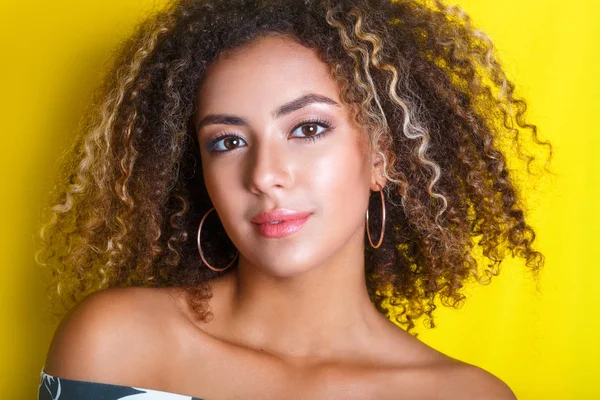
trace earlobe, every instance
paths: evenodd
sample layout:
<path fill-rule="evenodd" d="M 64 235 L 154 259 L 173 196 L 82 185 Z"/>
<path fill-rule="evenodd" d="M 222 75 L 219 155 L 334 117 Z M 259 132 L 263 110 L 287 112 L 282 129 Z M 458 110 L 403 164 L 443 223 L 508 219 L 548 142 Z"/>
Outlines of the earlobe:
<path fill-rule="evenodd" d="M 371 183 L 370 187 L 372 191 L 378 191 L 383 189 L 387 182 L 384 172 L 384 163 L 383 156 L 379 153 L 373 152 L 371 157 L 372 161 L 372 168 Z"/>
<path fill-rule="evenodd" d="M 371 184 L 370 187 L 371 191 L 375 192 L 383 190 L 387 182 L 387 178 L 386 180 L 384 176 L 383 178 L 373 179 Z"/>

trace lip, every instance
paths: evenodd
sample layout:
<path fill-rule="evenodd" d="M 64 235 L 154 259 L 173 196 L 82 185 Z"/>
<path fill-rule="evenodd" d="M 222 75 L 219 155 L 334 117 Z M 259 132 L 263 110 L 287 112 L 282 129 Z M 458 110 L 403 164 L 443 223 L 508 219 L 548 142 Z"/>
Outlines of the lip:
<path fill-rule="evenodd" d="M 304 212 L 282 209 L 273 210 L 261 213 L 252 218 L 252 222 L 260 235 L 269 238 L 278 238 L 287 236 L 299 230 L 307 221 L 312 213 L 308 212 Z"/>

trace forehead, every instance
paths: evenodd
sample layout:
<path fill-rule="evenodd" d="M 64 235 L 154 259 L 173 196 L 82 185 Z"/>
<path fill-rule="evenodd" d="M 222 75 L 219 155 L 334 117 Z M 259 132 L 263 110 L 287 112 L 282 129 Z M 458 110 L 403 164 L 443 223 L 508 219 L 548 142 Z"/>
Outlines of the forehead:
<path fill-rule="evenodd" d="M 256 40 L 244 47 L 223 53 L 208 69 L 198 90 L 199 113 L 204 114 L 235 109 L 235 111 L 253 113 L 264 109 L 270 111 L 290 100 L 310 92 L 321 94 L 340 102 L 338 86 L 332 78 L 329 66 L 319 58 L 317 50 L 305 47 L 288 36 L 268 36 Z"/>

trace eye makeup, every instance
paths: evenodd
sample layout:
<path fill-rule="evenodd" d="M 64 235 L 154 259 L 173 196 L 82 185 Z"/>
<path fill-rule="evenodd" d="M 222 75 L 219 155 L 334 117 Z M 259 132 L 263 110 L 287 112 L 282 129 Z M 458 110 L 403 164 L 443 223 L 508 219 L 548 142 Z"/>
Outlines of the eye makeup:
<path fill-rule="evenodd" d="M 290 133 L 292 133 L 302 126 L 313 124 L 323 128 L 321 132 L 308 136 L 291 136 L 295 139 L 308 140 L 313 142 L 321 138 L 334 129 L 331 122 L 320 118 L 307 118 L 298 123 L 292 128 Z M 227 139 L 236 139 L 239 141 L 245 142 L 244 138 L 235 133 L 224 132 L 216 137 L 209 140 L 205 146 L 206 150 L 212 153 L 227 153 L 236 149 L 221 149 L 224 147 L 219 143 Z M 245 146 L 238 146 L 235 148 L 243 147 Z"/>

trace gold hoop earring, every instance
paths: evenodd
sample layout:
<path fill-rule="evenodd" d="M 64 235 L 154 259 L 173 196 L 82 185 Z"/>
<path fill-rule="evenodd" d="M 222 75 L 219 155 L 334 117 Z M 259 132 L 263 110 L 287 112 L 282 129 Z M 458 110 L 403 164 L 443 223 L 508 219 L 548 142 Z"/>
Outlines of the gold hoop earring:
<path fill-rule="evenodd" d="M 215 209 L 214 207 L 207 211 L 201 220 L 198 230 L 197 237 L 197 244 L 199 253 L 202 260 L 208 268 L 216 272 L 221 272 L 231 267 L 236 260 L 239 254 L 239 249 L 234 258 L 226 267 L 222 268 L 216 268 L 209 264 L 204 255 L 201 246 L 201 232 L 202 226 L 209 213 Z"/>
<path fill-rule="evenodd" d="M 367 235 L 370 243 L 372 247 L 376 249 L 380 247 L 382 243 L 384 235 L 386 218 L 385 207 L 385 201 L 383 193 L 383 187 L 378 184 L 380 188 L 379 192 L 381 197 L 382 205 L 382 226 L 380 236 L 377 245 L 374 245 L 370 235 L 369 222 L 369 213 L 367 207 L 366 217 Z"/>

